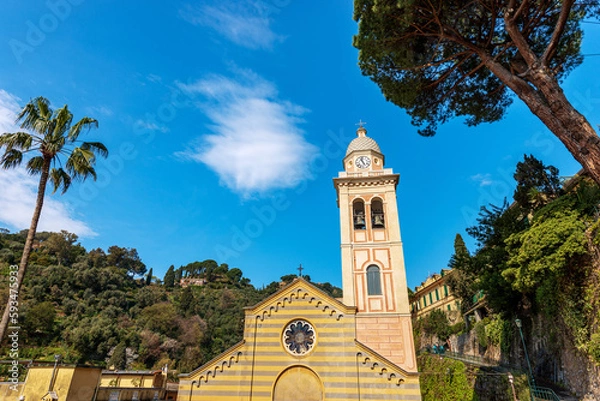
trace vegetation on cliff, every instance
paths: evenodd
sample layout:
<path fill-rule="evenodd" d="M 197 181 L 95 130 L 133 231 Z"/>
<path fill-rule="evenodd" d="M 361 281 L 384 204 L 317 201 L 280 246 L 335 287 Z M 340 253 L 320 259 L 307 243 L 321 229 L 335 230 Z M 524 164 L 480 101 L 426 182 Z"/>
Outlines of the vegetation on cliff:
<path fill-rule="evenodd" d="M 513 203 L 504 202 L 502 206 L 490 205 L 482 208 L 476 226 L 468 228 L 467 232 L 476 239 L 479 247 L 471 256 L 459 235 L 455 243 L 455 253 L 449 265 L 457 271 L 450 280 L 451 287 L 462 300 L 463 310 L 468 310 L 474 303 L 472 295 L 482 291 L 486 294 L 486 302 L 494 315 L 478 324 L 481 340 L 507 349 L 515 330 L 511 322 L 517 317 L 528 323 L 524 329 L 529 330 L 534 317 L 541 317 L 548 324 L 545 332 L 552 340 L 548 346 L 555 352 L 566 347 L 559 339 L 566 338 L 583 354 L 596 364 L 600 364 L 599 350 L 600 295 L 597 290 L 599 285 L 600 241 L 599 218 L 600 187 L 584 175 L 573 177 L 562 188 L 558 183 L 558 170 L 551 166 L 546 166 L 532 156 L 525 156 L 524 161 L 519 163 L 514 177 L 517 182 Z"/>

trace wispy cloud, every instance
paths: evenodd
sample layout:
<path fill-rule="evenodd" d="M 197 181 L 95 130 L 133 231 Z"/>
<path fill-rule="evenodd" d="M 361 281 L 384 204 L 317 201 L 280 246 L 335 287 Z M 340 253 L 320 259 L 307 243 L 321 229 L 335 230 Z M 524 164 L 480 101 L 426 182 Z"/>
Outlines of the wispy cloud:
<path fill-rule="evenodd" d="M 147 80 L 154 83 L 158 83 L 162 82 L 162 78 L 158 75 L 150 73 L 146 77 Z"/>
<path fill-rule="evenodd" d="M 303 121 L 301 117 L 308 110 L 291 102 L 279 100 L 277 90 L 274 84 L 249 71 L 239 73 L 235 79 L 219 75 L 213 75 L 189 84 L 178 84 L 181 89 L 191 95 L 196 94 L 203 96 L 205 100 L 202 104 L 201 108 L 212 122 L 211 129 L 213 133 L 202 137 L 185 151 L 177 153 L 179 157 L 204 163 L 217 173 L 223 183 L 232 190 L 244 196 L 263 194 L 272 189 L 293 187 L 310 177 L 308 166 L 311 155 L 318 152 L 317 148 L 306 141 L 299 125 Z"/>
<path fill-rule="evenodd" d="M 97 118 L 99 115 L 107 117 L 110 117 L 114 115 L 114 113 L 112 109 L 106 106 L 102 105 L 100 106 L 95 106 L 87 107 L 85 110 L 89 117 L 93 118 Z"/>
<path fill-rule="evenodd" d="M 491 174 L 488 173 L 484 174 L 479 173 L 470 177 L 470 179 L 474 181 L 481 187 L 488 186 L 493 184 L 493 181 L 491 177 Z"/>
<path fill-rule="evenodd" d="M 15 169 L 7 170 L 0 169 L 0 225 L 6 225 L 10 228 L 18 230 L 28 228 L 35 207 L 38 179 L 29 175 L 22 166 Z M 55 231 L 66 230 L 77 234 L 82 237 L 91 237 L 97 235 L 85 222 L 72 218 L 71 213 L 65 204 L 51 197 L 46 196 L 38 229 L 40 231 Z M 15 124 L 15 117 L 20 109 L 18 98 L 0 88 L 0 133 L 15 132 L 18 128 Z"/>
<path fill-rule="evenodd" d="M 263 1 L 249 0 L 238 1 L 226 0 L 210 5 L 206 4 L 198 6 L 188 5 L 180 10 L 180 16 L 185 20 L 193 24 L 210 28 L 234 43 L 252 49 L 271 49 L 274 44 L 281 42 L 284 38 L 273 31 L 271 27 L 272 21 L 265 9 L 265 5 Z"/>
<path fill-rule="evenodd" d="M 156 122 L 139 119 L 137 120 L 136 120 L 134 124 L 138 129 L 154 131 L 158 131 L 164 133 L 165 133 L 169 132 L 169 128 L 161 124 L 157 124 Z"/>

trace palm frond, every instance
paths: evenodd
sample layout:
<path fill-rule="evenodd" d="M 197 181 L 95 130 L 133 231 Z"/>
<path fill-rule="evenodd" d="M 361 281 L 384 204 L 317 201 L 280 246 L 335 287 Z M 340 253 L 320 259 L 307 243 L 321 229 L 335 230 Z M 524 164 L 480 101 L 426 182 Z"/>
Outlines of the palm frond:
<path fill-rule="evenodd" d="M 0 166 L 5 169 L 13 168 L 21 164 L 23 157 L 23 153 L 16 149 L 10 149 L 5 152 L 0 160 Z"/>
<path fill-rule="evenodd" d="M 39 96 L 32 101 L 36 106 L 40 113 L 40 117 L 46 120 L 50 120 L 52 118 L 53 112 L 51 108 L 50 107 L 50 101 L 47 99 L 41 96 Z"/>
<path fill-rule="evenodd" d="M 27 170 L 30 175 L 33 175 L 41 173 L 44 162 L 44 160 L 42 156 L 36 156 L 32 158 L 27 162 Z"/>
<path fill-rule="evenodd" d="M 51 136 L 53 140 L 64 137 L 66 132 L 69 131 L 73 118 L 73 114 L 68 110 L 68 106 L 66 105 L 61 108 L 57 110 L 55 110 L 53 118 L 54 124 L 52 128 Z"/>
<path fill-rule="evenodd" d="M 60 188 L 62 188 L 62 195 L 66 192 L 70 186 L 72 181 L 71 176 L 61 168 L 52 168 L 49 174 L 49 179 L 53 186 L 53 194 Z"/>
<path fill-rule="evenodd" d="M 94 169 L 92 166 L 95 161 L 95 154 L 90 150 L 88 150 L 78 147 L 73 150 L 68 158 L 65 166 L 72 178 L 80 178 L 84 180 L 89 176 L 92 176 L 96 180 L 96 174 Z"/>
<path fill-rule="evenodd" d="M 30 149 L 34 139 L 33 135 L 23 132 L 17 132 L 15 133 L 7 133 L 0 135 L 0 148 L 5 146 L 7 150 L 11 150 L 14 148 L 25 151 Z"/>
<path fill-rule="evenodd" d="M 77 140 L 78 136 L 81 134 L 82 130 L 86 129 L 88 130 L 92 128 L 98 128 L 98 120 L 88 117 L 84 117 L 73 125 L 70 130 L 68 136 L 69 140 L 73 142 L 73 141 Z"/>
<path fill-rule="evenodd" d="M 43 135 L 47 134 L 49 122 L 51 122 L 53 113 L 48 100 L 42 97 L 37 97 L 39 98 L 32 99 L 23 109 L 17 117 L 17 122 L 21 120 L 21 128 L 29 129 Z"/>
<path fill-rule="evenodd" d="M 27 103 L 17 117 L 16 121 L 18 122 L 21 121 L 21 128 L 33 129 L 36 121 L 41 118 L 39 111 L 32 99 L 29 103 Z"/>
<path fill-rule="evenodd" d="M 108 151 L 105 145 L 99 142 L 83 142 L 80 147 L 85 150 L 90 150 L 96 154 L 97 154 L 105 158 L 108 156 Z"/>

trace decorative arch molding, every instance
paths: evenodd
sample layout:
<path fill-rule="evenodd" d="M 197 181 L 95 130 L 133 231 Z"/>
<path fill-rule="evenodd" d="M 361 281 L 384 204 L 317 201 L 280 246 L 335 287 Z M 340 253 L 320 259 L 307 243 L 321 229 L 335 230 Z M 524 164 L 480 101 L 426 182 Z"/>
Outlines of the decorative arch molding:
<path fill-rule="evenodd" d="M 200 387 L 202 383 L 208 383 L 209 379 L 214 379 L 217 375 L 218 372 L 222 372 L 226 369 L 228 369 L 239 362 L 243 352 L 239 351 L 234 351 L 219 360 L 209 363 L 212 367 L 204 371 L 198 378 L 195 382 L 197 383 L 197 387 Z"/>
<path fill-rule="evenodd" d="M 389 381 L 393 383 L 397 386 L 399 386 L 406 381 L 403 378 L 401 373 L 394 371 L 394 369 L 388 366 L 380 361 L 378 361 L 373 357 L 363 352 L 357 352 L 356 356 L 357 360 L 357 364 L 366 366 L 376 374 L 385 378 Z"/>
<path fill-rule="evenodd" d="M 309 304 L 314 304 L 315 307 L 320 309 L 325 313 L 339 321 L 343 317 L 342 313 L 328 305 L 319 298 L 310 294 L 309 292 L 302 288 L 298 288 L 286 296 L 278 300 L 272 305 L 267 308 L 264 308 L 260 313 L 256 315 L 256 319 L 262 322 L 268 317 L 270 317 L 275 313 L 289 305 L 295 301 L 303 300 L 308 301 Z"/>

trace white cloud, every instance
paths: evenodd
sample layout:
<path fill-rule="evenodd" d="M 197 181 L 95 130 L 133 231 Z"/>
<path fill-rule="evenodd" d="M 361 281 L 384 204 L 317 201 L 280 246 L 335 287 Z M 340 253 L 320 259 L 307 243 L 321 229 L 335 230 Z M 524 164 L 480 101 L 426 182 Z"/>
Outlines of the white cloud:
<path fill-rule="evenodd" d="M 223 183 L 232 190 L 243 195 L 262 194 L 273 189 L 294 187 L 302 181 L 310 178 L 309 163 L 312 155 L 317 153 L 318 149 L 304 139 L 303 132 L 298 126 L 302 121 L 301 116 L 308 111 L 305 108 L 277 98 L 277 90 L 274 85 L 251 72 L 246 71 L 239 74 L 236 80 L 219 75 L 214 75 L 190 84 L 178 84 L 179 88 L 190 94 L 199 94 L 209 100 L 200 106 L 212 123 L 211 128 L 213 134 L 204 136 L 187 150 L 176 154 L 180 157 L 204 163 L 217 173 Z"/>
<path fill-rule="evenodd" d="M 491 177 L 491 174 L 487 173 L 488 174 L 483 174 L 479 173 L 470 177 L 471 179 L 472 180 L 476 182 L 480 187 L 489 186 L 493 184 L 493 181 Z"/>
<path fill-rule="evenodd" d="M 6 170 L 0 169 L 0 225 L 7 225 L 10 229 L 19 230 L 29 228 L 36 201 L 38 179 L 29 175 L 22 166 L 15 169 Z M 66 230 L 77 234 L 82 237 L 89 237 L 97 235 L 84 222 L 70 217 L 70 212 L 64 204 L 47 195 L 45 199 L 39 224 L 38 231 L 55 231 Z M 20 108 L 18 103 L 19 99 L 0 88 L 0 133 L 15 132 L 18 128 L 15 124 L 15 118 Z"/>
<path fill-rule="evenodd" d="M 0 171 L 0 188 L 4 189 L 0 193 L 0 222 L 7 224 L 13 229 L 18 230 L 29 228 L 35 205 L 38 181 L 37 177 L 29 175 L 23 167 L 18 169 L 4 170 Z M 82 237 L 92 237 L 98 235 L 84 222 L 70 217 L 70 212 L 65 204 L 51 197 L 47 193 L 37 231 L 55 231 L 66 230 Z"/>
<path fill-rule="evenodd" d="M 190 23 L 210 28 L 238 45 L 253 49 L 271 49 L 275 43 L 283 41 L 283 37 L 275 33 L 271 27 L 271 19 L 267 16 L 271 10 L 265 8 L 265 3 L 252 0 L 239 1 L 227 0 L 213 5 L 203 5 L 195 7 L 189 5 L 180 11 L 180 16 Z"/>
<path fill-rule="evenodd" d="M 158 131 L 164 133 L 165 133 L 169 132 L 169 128 L 163 125 L 159 124 L 155 122 L 139 119 L 135 121 L 134 125 L 137 129 L 154 131 Z"/>
<path fill-rule="evenodd" d="M 15 122 L 16 117 L 20 109 L 19 104 L 20 99 L 0 88 L 0 134 L 8 132 L 15 132 L 18 128 Z"/>

